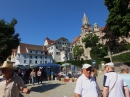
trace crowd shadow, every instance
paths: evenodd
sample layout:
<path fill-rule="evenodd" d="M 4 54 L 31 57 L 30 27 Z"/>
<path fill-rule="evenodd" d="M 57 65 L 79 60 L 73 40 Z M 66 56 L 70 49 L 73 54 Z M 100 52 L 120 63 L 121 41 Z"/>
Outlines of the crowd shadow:
<path fill-rule="evenodd" d="M 62 84 L 64 83 L 59 84 L 61 83 L 53 83 L 49 82 L 51 83 L 44 83 L 42 84 L 31 88 L 31 93 L 32 91 L 37 92 L 45 92 L 49 90 L 53 89 L 61 85 L 65 85 L 67 83 Z M 22 96 L 21 95 L 21 97 L 22 97 Z"/>

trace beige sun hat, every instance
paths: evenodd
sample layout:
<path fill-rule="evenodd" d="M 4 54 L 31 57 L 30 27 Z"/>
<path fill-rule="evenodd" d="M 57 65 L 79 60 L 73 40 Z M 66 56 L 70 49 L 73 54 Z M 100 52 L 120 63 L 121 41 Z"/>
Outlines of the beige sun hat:
<path fill-rule="evenodd" d="M 13 62 L 5 61 L 4 62 L 2 66 L 0 66 L 1 70 L 2 68 L 15 69 L 13 66 Z"/>

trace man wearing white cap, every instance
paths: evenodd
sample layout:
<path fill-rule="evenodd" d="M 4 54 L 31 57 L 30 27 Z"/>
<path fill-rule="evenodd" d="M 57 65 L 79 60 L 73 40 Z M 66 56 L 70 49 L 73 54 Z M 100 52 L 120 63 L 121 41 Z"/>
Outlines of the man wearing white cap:
<path fill-rule="evenodd" d="M 91 76 L 92 66 L 89 64 L 84 64 L 82 68 L 82 74 L 77 80 L 75 89 L 74 94 L 75 92 L 75 97 L 98 97 L 98 87 L 96 83 L 94 78 L 92 77 Z"/>
<path fill-rule="evenodd" d="M 106 63 L 104 69 L 105 67 L 106 74 L 104 76 L 103 87 L 104 85 L 103 92 L 103 97 L 129 97 L 129 91 L 127 86 L 122 77 L 114 71 L 114 65 L 111 61 L 110 63 Z"/>

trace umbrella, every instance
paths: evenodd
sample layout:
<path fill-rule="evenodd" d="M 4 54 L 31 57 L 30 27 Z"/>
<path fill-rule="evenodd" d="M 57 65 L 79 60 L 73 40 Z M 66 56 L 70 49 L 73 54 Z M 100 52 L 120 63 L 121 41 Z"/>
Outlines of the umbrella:
<path fill-rule="evenodd" d="M 36 65 L 31 65 L 30 68 L 36 68 L 38 66 Z"/>
<path fill-rule="evenodd" d="M 36 66 L 41 67 L 60 67 L 60 65 L 58 64 L 51 63 L 48 63 L 44 64 L 39 64 Z"/>
<path fill-rule="evenodd" d="M 60 66 L 70 66 L 72 64 L 68 63 L 65 63 Z"/>
<path fill-rule="evenodd" d="M 29 69 L 29 66 L 20 66 L 21 69 Z"/>

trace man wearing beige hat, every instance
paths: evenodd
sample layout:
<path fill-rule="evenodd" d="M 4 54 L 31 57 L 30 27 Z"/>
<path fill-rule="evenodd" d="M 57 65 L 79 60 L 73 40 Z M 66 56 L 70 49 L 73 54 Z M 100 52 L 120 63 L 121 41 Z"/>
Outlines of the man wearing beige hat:
<path fill-rule="evenodd" d="M 75 97 L 98 97 L 98 87 L 96 82 L 95 81 L 94 77 L 91 76 L 92 66 L 89 64 L 84 64 L 82 68 L 82 74 L 77 80 L 75 89 L 74 94 L 75 92 Z"/>
<path fill-rule="evenodd" d="M 3 65 L 0 67 L 2 71 L 2 76 L 6 79 L 1 81 L 0 82 L 0 97 L 19 97 L 19 95 L 20 91 L 21 91 L 28 94 L 29 92 L 30 94 L 30 90 L 24 85 L 22 78 L 21 80 L 21 77 L 17 76 L 18 75 L 14 73 L 14 69 L 16 68 L 13 67 L 13 63 L 12 62 L 4 61 Z"/>
<path fill-rule="evenodd" d="M 103 87 L 104 85 L 103 92 L 103 97 L 129 97 L 129 91 L 127 85 L 122 77 L 114 71 L 114 65 L 111 61 L 110 63 L 106 63 L 105 66 L 105 70 L 106 72 L 104 76 Z"/>

